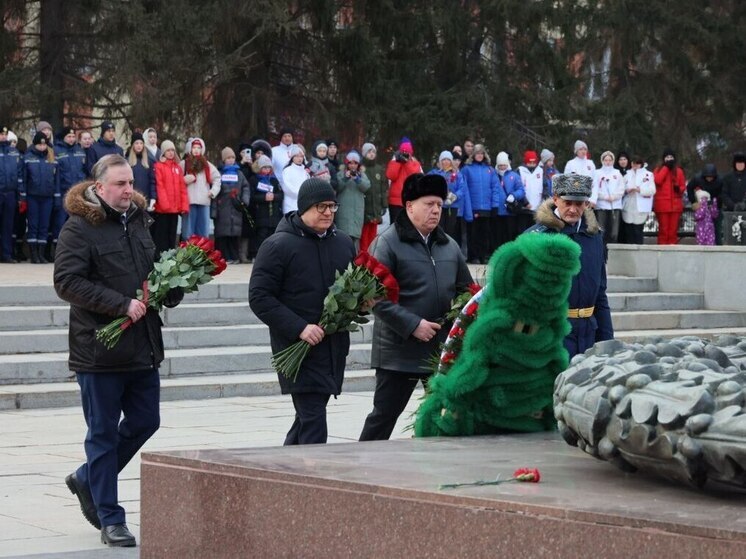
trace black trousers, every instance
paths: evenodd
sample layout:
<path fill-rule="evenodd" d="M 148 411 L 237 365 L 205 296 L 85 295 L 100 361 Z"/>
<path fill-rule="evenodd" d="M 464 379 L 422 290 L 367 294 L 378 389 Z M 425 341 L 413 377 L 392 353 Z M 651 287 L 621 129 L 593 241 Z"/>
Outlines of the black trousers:
<path fill-rule="evenodd" d="M 625 244 L 644 244 L 644 234 L 643 232 L 644 224 L 639 224 L 639 225 L 623 222 L 624 240 Z"/>
<path fill-rule="evenodd" d="M 418 382 L 422 382 L 424 386 L 430 373 L 409 373 L 376 368 L 376 386 L 374 396 L 374 409 L 366 418 L 359 441 L 388 440 L 392 433 L 399 417 L 404 410 Z"/>
<path fill-rule="evenodd" d="M 492 241 L 491 234 L 491 218 L 488 211 L 479 213 L 484 213 L 485 217 L 475 218 L 473 222 L 467 225 L 467 230 L 468 260 L 478 260 L 484 263 L 488 260 L 491 255 L 490 249 Z"/>
<path fill-rule="evenodd" d="M 443 208 L 441 215 L 440 224 L 446 233 L 448 235 L 454 239 L 460 246 L 461 238 L 461 218 L 458 217 L 458 210 L 455 208 Z"/>
<path fill-rule="evenodd" d="M 293 393 L 292 400 L 296 413 L 294 422 L 287 434 L 283 445 L 321 444 L 326 443 L 328 435 L 326 413 L 326 408 L 330 395 L 313 393 Z"/>
<path fill-rule="evenodd" d="M 152 213 L 155 221 L 151 227 L 151 233 L 156 249 L 156 259 L 159 258 L 161 252 L 175 247 L 177 239 L 177 230 L 179 214 Z"/>
<path fill-rule="evenodd" d="M 491 250 L 493 252 L 499 248 L 504 244 L 513 241 L 518 235 L 518 216 L 494 216 L 491 218 L 492 222 L 491 226 L 492 240 Z"/>

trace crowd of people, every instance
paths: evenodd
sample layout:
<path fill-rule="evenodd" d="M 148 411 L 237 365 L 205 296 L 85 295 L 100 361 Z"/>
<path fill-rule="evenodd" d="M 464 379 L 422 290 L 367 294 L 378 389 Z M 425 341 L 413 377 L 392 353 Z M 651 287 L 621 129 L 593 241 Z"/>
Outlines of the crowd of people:
<path fill-rule="evenodd" d="M 470 138 L 449 145 L 428 163 L 416 157 L 413 142 L 404 136 L 392 155 L 380 156 L 376 145 L 370 142 L 342 153 L 335 139 L 313 141 L 309 150 L 296 140 L 293 129 L 282 129 L 277 146 L 257 137 L 234 148 L 223 147 L 219 162 L 206 159 L 207 145 L 200 137 L 191 137 L 180 151 L 170 139 L 159 143 L 155 128 L 132 132 L 127 152 L 117 143 L 115 126 L 106 120 L 96 141 L 90 131 L 64 127 L 55 134 L 49 122 L 39 122 L 29 146 L 5 127 L 0 127 L 0 261 L 10 263 L 27 259 L 39 264 L 54 260 L 58 234 L 68 215 L 62 200 L 72 186 L 90 177 L 94 164 L 106 154 L 125 155 L 133 171 L 135 187 L 148 201 L 147 211 L 155 219 L 150 231 L 159 252 L 175 246 L 180 236 L 215 234 L 216 243 L 231 263 L 251 261 L 266 238 L 274 232 L 282 216 L 297 209 L 298 188 L 308 177 L 327 181 L 339 196 L 339 208 L 335 215 L 336 226 L 350 236 L 358 249 L 366 249 L 377 235 L 380 224 L 393 223 L 402 210 L 401 189 L 407 177 L 415 173 L 438 174 L 447 180 L 449 190 L 440 222 L 446 232 L 458 242 L 470 263 L 485 263 L 492 251 L 533 225 L 540 202 L 551 197 L 553 176 L 572 173 L 593 178 L 592 203 L 606 242 L 643 243 L 643 227 L 652 211 L 658 223 L 658 244 L 677 244 L 680 216 L 689 203 L 695 212 L 697 243 L 722 244 L 722 210 L 744 209 L 746 194 L 746 154 L 734 153 L 732 170 L 722 178 L 711 163 L 688 182 L 673 150 L 667 149 L 658 165 L 648 165 L 644 158 L 625 152 L 603 151 L 596 166 L 584 141 L 578 140 L 561 174 L 554 152 L 526 150 L 517 165 L 508 149 L 499 152 L 493 162 L 486 147 Z"/>

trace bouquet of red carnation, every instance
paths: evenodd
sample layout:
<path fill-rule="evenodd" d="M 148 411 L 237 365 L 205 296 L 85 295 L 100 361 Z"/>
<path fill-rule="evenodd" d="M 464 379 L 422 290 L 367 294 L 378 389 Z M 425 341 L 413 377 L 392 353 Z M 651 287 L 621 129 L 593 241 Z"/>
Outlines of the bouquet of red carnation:
<path fill-rule="evenodd" d="M 363 250 L 342 274 L 336 272 L 335 281 L 324 300 L 322 314 L 318 324 L 327 335 L 342 331 L 353 332 L 359 330 L 359 325 L 367 323 L 364 306 L 369 301 L 384 298 L 398 303 L 399 289 L 398 283 L 388 268 Z M 277 371 L 295 382 L 302 362 L 310 350 L 310 344 L 302 340 L 273 355 L 272 363 Z"/>
<path fill-rule="evenodd" d="M 155 263 L 153 268 L 143 285 L 143 289 L 137 291 L 137 298 L 151 308 L 161 311 L 168 290 L 178 287 L 186 293 L 197 291 L 199 285 L 206 284 L 227 268 L 227 264 L 220 251 L 215 249 L 212 240 L 194 235 L 185 242 L 180 243 L 178 248 L 162 252 L 159 261 Z M 113 348 L 118 342 L 123 332 L 134 323 L 126 316 L 112 321 L 106 326 L 96 331 L 96 338 L 109 349 Z"/>

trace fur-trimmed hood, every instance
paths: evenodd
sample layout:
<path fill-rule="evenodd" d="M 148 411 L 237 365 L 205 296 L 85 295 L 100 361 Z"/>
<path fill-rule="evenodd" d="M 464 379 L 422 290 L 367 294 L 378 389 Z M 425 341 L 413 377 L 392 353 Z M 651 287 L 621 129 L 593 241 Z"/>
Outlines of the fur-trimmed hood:
<path fill-rule="evenodd" d="M 568 225 L 554 214 L 555 205 L 552 199 L 547 199 L 541 204 L 536 213 L 535 219 L 536 223 L 557 231 L 561 231 Z M 594 213 L 593 209 L 589 208 L 585 210 L 583 217 L 586 227 L 585 232 L 590 235 L 594 235 L 598 233 L 600 229 Z"/>
<path fill-rule="evenodd" d="M 104 206 L 96 194 L 93 182 L 85 181 L 71 187 L 65 197 L 64 204 L 67 213 L 71 215 L 77 215 L 94 225 L 98 225 L 105 221 L 107 214 Z M 130 209 L 134 207 L 144 210 L 147 204 L 145 198 L 138 191 L 133 191 Z"/>

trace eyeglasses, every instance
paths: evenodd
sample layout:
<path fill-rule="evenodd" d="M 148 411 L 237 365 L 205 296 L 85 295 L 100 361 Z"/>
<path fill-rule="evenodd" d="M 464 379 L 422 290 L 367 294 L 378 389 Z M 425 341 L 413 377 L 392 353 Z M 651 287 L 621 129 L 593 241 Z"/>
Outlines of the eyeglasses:
<path fill-rule="evenodd" d="M 315 205 L 315 207 L 318 213 L 322 214 L 326 212 L 326 210 L 330 210 L 332 213 L 336 213 L 340 207 L 337 203 L 333 203 L 327 204 L 320 203 Z"/>

